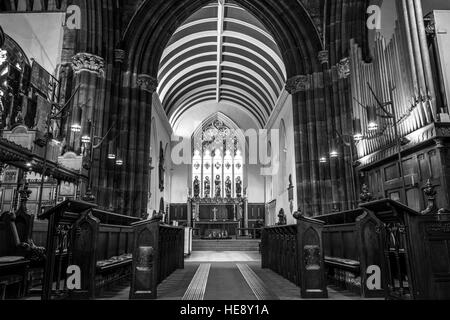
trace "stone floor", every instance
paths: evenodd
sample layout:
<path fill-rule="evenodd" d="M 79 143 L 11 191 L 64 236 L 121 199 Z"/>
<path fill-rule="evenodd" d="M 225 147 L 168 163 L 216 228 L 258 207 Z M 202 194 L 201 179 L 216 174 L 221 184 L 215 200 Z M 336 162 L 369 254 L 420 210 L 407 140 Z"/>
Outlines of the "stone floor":
<path fill-rule="evenodd" d="M 185 262 L 185 269 L 176 271 L 158 287 L 158 300 L 301 300 L 299 287 L 270 270 L 261 268 L 260 255 L 256 252 L 229 252 L 194 252 Z M 105 293 L 101 300 L 127 300 L 129 293 L 129 287 L 126 283 Z M 362 298 L 349 292 L 332 287 L 328 287 L 329 300 L 358 300 Z"/>

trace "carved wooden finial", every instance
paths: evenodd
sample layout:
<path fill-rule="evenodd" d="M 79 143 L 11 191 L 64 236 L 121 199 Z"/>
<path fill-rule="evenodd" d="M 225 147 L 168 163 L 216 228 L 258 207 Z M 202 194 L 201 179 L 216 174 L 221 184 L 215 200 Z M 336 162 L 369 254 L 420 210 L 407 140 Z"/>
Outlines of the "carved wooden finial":
<path fill-rule="evenodd" d="M 293 213 L 293 217 L 297 220 L 301 219 L 304 215 L 302 212 L 302 211 L 299 207 L 297 211 Z"/>
<path fill-rule="evenodd" d="M 368 185 L 364 184 L 363 183 L 361 191 L 362 189 L 362 191 L 360 195 L 360 199 L 361 203 L 365 203 L 369 202 L 373 200 L 373 196 L 372 195 L 369 191 Z"/>
<path fill-rule="evenodd" d="M 420 213 L 423 215 L 433 214 L 437 212 L 436 198 L 436 194 L 437 194 L 433 185 L 432 184 L 430 179 L 428 179 L 428 180 L 423 191 L 427 199 L 427 208 Z"/>

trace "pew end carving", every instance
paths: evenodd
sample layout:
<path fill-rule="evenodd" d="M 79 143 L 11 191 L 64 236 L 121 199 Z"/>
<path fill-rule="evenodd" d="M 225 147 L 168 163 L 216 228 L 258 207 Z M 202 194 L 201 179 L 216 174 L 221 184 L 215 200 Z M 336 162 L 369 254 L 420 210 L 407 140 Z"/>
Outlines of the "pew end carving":
<path fill-rule="evenodd" d="M 262 228 L 261 257 L 262 268 L 268 268 L 282 276 L 300 287 L 302 298 L 328 298 L 324 268 L 324 260 L 322 238 L 323 222 L 299 216 L 296 225 L 277 226 Z"/>
<path fill-rule="evenodd" d="M 430 299 L 446 300 L 450 299 L 450 262 L 448 248 L 450 244 L 450 214 L 430 214 L 424 215 L 396 201 L 386 199 L 363 204 L 362 207 L 374 213 L 378 219 L 382 221 L 385 227 L 383 242 L 383 250 L 386 267 L 386 280 L 387 284 L 386 299 L 400 299 L 404 300 L 417 299 L 421 300 Z"/>
<path fill-rule="evenodd" d="M 132 273 L 132 278 L 129 296 L 130 300 L 138 299 L 141 300 L 147 299 L 149 300 L 157 298 L 157 286 L 176 270 L 184 268 L 184 241 L 185 229 L 181 227 L 174 227 L 163 224 L 159 218 L 138 222 L 132 225 L 134 233 Z"/>

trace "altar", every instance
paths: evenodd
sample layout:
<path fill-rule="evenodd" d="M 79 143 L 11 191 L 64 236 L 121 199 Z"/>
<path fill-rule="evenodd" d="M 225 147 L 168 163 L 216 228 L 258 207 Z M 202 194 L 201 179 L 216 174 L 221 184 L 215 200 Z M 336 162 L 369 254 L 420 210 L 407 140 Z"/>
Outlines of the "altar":
<path fill-rule="evenodd" d="M 239 229 L 240 222 L 236 221 L 237 222 L 231 221 L 201 221 L 199 222 L 194 222 L 194 228 L 198 228 L 201 239 L 230 239 L 236 236 L 238 227 Z"/>
<path fill-rule="evenodd" d="M 246 227 L 247 215 L 247 198 L 189 198 L 188 207 L 188 222 L 196 230 L 199 237 L 203 239 L 229 239 L 237 235 L 237 229 L 240 228 Z"/>

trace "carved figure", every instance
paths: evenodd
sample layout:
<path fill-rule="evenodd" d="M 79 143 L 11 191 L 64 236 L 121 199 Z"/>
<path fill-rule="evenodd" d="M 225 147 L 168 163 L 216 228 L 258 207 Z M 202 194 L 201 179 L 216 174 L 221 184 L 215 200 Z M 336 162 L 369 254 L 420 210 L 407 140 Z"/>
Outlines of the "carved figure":
<path fill-rule="evenodd" d="M 240 177 L 237 177 L 236 180 L 236 193 L 238 198 L 241 198 L 242 196 L 242 182 Z"/>
<path fill-rule="evenodd" d="M 200 182 L 198 176 L 196 176 L 194 182 L 194 197 L 197 198 L 200 196 Z"/>
<path fill-rule="evenodd" d="M 210 197 L 211 189 L 211 183 L 209 177 L 205 177 L 204 186 L 205 198 L 209 198 Z"/>
<path fill-rule="evenodd" d="M 221 197 L 221 180 L 219 175 L 216 176 L 215 185 L 215 195 L 217 198 Z"/>
<path fill-rule="evenodd" d="M 227 198 L 231 198 L 231 194 L 232 184 L 230 177 L 228 176 L 226 179 L 225 186 L 226 190 L 226 194 Z"/>

